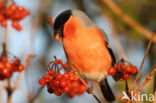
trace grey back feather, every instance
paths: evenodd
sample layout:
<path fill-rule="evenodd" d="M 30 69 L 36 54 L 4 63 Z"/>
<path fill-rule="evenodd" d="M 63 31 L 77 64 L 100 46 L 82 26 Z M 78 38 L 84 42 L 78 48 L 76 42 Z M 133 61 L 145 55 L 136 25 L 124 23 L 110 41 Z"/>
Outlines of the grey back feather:
<path fill-rule="evenodd" d="M 85 27 L 87 28 L 92 27 L 96 27 L 102 34 L 104 38 L 107 43 L 109 42 L 108 38 L 105 32 L 97 25 L 83 12 L 79 10 L 72 10 L 72 15 L 77 17 L 82 21 L 83 21 Z"/>

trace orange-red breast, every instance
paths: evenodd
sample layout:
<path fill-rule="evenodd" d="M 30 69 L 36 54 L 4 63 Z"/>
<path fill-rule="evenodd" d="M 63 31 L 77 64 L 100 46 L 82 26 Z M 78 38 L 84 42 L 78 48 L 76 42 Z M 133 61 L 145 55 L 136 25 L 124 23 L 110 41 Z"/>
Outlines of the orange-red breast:
<path fill-rule="evenodd" d="M 106 77 L 108 68 L 110 68 L 115 62 L 115 58 L 111 49 L 108 43 L 108 39 L 104 31 L 89 19 L 89 17 L 83 12 L 79 10 L 67 10 L 58 15 L 54 22 L 54 36 L 56 36 L 56 39 L 61 39 L 62 41 L 65 52 L 69 65 L 79 73 L 82 77 L 87 79 L 89 80 L 93 80 L 99 82 L 102 92 L 104 96 L 107 101 L 114 101 L 115 99 L 114 95 L 111 89 L 108 84 Z"/>

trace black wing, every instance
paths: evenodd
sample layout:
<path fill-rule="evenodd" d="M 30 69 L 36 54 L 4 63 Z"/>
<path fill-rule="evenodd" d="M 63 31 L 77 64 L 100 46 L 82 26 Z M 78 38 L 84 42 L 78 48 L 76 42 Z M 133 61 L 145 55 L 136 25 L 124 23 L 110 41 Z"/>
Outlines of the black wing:
<path fill-rule="evenodd" d="M 113 52 L 110 46 L 106 40 L 106 46 L 112 58 L 112 66 L 114 66 L 116 62 L 116 60 Z"/>

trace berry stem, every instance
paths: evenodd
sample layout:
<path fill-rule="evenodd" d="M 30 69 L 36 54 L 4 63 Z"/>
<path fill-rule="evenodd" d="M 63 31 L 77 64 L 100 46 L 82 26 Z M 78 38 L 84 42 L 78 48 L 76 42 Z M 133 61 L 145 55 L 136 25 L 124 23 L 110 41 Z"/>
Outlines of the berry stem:
<path fill-rule="evenodd" d="M 141 73 L 142 68 L 146 58 L 149 50 L 154 36 L 154 31 L 152 34 L 149 42 L 144 56 L 140 67 L 139 70 L 138 74 L 134 82 L 134 84 L 132 89 L 133 91 L 136 87 L 139 77 Z"/>

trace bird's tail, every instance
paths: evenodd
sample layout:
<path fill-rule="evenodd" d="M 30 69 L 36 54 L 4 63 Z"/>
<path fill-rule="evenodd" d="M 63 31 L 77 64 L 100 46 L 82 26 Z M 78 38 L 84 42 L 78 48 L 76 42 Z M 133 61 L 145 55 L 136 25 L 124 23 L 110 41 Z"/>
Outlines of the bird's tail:
<path fill-rule="evenodd" d="M 100 83 L 100 87 L 102 92 L 104 96 L 107 101 L 111 102 L 115 101 L 115 97 L 107 81 L 107 79 L 106 79 L 101 82 Z"/>

